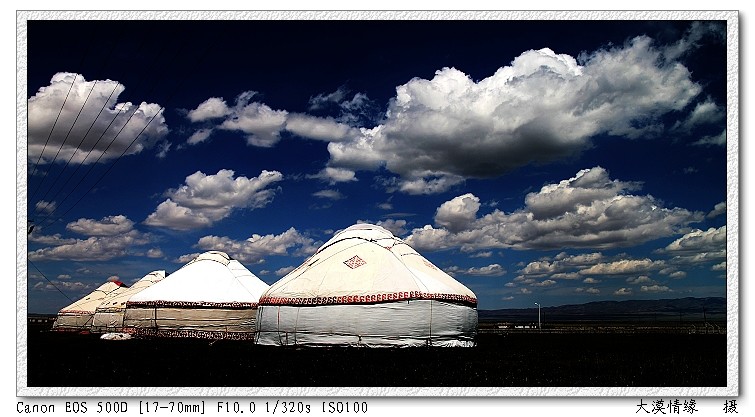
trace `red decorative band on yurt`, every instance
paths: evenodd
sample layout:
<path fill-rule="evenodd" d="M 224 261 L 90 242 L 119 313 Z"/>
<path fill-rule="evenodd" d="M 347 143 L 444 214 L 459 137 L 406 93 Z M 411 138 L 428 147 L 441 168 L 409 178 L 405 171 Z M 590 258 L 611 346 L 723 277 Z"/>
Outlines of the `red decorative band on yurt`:
<path fill-rule="evenodd" d="M 201 302 L 179 301 L 152 300 L 150 301 L 127 301 L 127 307 L 167 308 L 175 307 L 176 308 L 202 308 L 219 309 L 223 308 L 228 309 L 252 309 L 257 308 L 258 304 L 256 303 L 242 302 Z"/>
<path fill-rule="evenodd" d="M 383 293 L 379 294 L 321 297 L 300 298 L 298 297 L 262 297 L 259 301 L 259 305 L 267 305 L 272 306 L 279 305 L 302 306 L 331 305 L 348 304 L 367 304 L 414 300 L 431 300 L 448 301 L 477 306 L 477 298 L 458 294 L 428 293 L 417 291 L 409 291 L 407 292 Z"/>

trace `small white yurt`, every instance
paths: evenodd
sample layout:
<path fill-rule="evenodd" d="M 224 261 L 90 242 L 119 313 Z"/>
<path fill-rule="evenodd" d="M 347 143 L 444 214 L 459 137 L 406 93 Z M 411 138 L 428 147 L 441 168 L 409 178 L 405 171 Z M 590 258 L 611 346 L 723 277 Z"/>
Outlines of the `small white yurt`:
<path fill-rule="evenodd" d="M 121 332 L 123 328 L 125 310 L 127 301 L 134 295 L 149 287 L 165 278 L 165 270 L 158 270 L 151 272 L 129 287 L 112 293 L 105 297 L 96 309 L 92 322 L 91 331 L 98 333 Z"/>
<path fill-rule="evenodd" d="M 140 336 L 175 337 L 186 337 L 216 339 L 252 339 L 255 328 L 255 320 L 258 301 L 261 294 L 270 287 L 253 274 L 240 263 L 223 252 L 211 251 L 201 254 L 178 270 L 159 282 L 134 295 L 127 301 L 124 322 L 124 331 Z"/>
<path fill-rule="evenodd" d="M 116 294 L 128 288 L 126 285 L 119 281 L 108 281 L 89 294 L 60 310 L 53 325 L 52 329 L 58 331 L 90 331 L 96 309 L 108 296 Z"/>
<path fill-rule="evenodd" d="M 400 239 L 382 227 L 368 224 L 357 224 L 338 233 L 300 266 L 272 285 L 260 300 L 257 318 L 256 343 L 264 345 L 340 345 L 386 347 L 429 346 L 474 346 L 478 321 L 476 296 L 472 291 L 435 266 Z"/>

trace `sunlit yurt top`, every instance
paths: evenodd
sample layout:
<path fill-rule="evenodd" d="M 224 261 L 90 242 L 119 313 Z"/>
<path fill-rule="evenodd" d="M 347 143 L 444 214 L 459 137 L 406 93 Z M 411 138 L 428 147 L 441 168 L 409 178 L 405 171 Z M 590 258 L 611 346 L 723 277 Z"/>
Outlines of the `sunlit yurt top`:
<path fill-rule="evenodd" d="M 119 281 L 108 281 L 87 295 L 60 310 L 59 314 L 93 314 L 107 296 L 116 294 L 128 288 L 126 285 Z"/>
<path fill-rule="evenodd" d="M 103 299 L 101 303 L 97 308 L 97 312 L 126 309 L 126 303 L 131 297 L 165 278 L 165 270 L 157 270 L 149 273 L 129 287 L 111 293 Z"/>
<path fill-rule="evenodd" d="M 304 305 L 357 304 L 424 299 L 449 301 L 476 306 L 477 300 L 473 292 L 434 265 L 399 238 L 380 226 L 369 224 L 357 224 L 339 232 L 319 248 L 317 252 L 296 269 L 271 286 L 260 301 L 260 305 Z"/>
<path fill-rule="evenodd" d="M 136 294 L 128 301 L 127 306 L 157 306 L 190 307 L 194 306 L 217 307 L 256 307 L 260 295 L 269 287 L 238 261 L 219 251 L 209 251 L 199 255 L 178 270 L 159 282 Z"/>

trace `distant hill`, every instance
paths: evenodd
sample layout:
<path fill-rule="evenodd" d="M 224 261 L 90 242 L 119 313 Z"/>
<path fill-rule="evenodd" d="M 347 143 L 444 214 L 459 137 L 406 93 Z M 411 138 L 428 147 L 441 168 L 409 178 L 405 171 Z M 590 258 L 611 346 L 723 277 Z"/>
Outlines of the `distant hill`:
<path fill-rule="evenodd" d="M 652 300 L 600 301 L 581 304 L 541 308 L 540 312 L 542 321 L 649 321 L 657 320 L 670 321 L 681 321 L 726 320 L 726 299 L 722 297 L 694 298 L 687 298 Z M 516 309 L 478 310 L 479 321 L 497 321 L 530 322 L 537 321 L 537 306 L 532 308 Z"/>

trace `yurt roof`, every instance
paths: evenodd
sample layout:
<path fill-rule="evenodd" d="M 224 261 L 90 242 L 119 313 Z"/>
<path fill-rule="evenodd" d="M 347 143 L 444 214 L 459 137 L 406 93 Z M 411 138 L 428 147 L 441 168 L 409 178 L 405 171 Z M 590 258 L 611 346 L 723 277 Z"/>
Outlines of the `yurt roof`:
<path fill-rule="evenodd" d="M 65 314 L 75 314 L 79 313 L 88 314 L 94 313 L 96 309 L 108 295 L 127 289 L 128 287 L 120 281 L 108 281 L 87 295 L 60 310 L 60 313 Z"/>
<path fill-rule="evenodd" d="M 260 296 L 269 286 L 262 281 L 236 260 L 229 257 L 225 252 L 211 251 L 201 254 L 175 272 L 169 275 L 164 279 L 129 298 L 127 305 L 172 306 L 245 307 L 256 306 Z"/>
<path fill-rule="evenodd" d="M 403 241 L 382 227 L 368 224 L 357 224 L 341 231 L 319 248 L 317 252 L 300 266 L 272 285 L 260 300 L 260 304 L 298 304 L 303 305 L 367 303 L 416 299 L 433 299 L 453 301 L 476 305 L 476 296 L 472 291 L 438 268 Z"/>
<path fill-rule="evenodd" d="M 113 309 L 125 309 L 127 301 L 134 295 L 140 292 L 165 278 L 165 270 L 157 270 L 149 273 L 140 279 L 130 287 L 117 291 L 112 292 L 103 299 L 101 303 L 97 308 L 97 311 Z"/>

